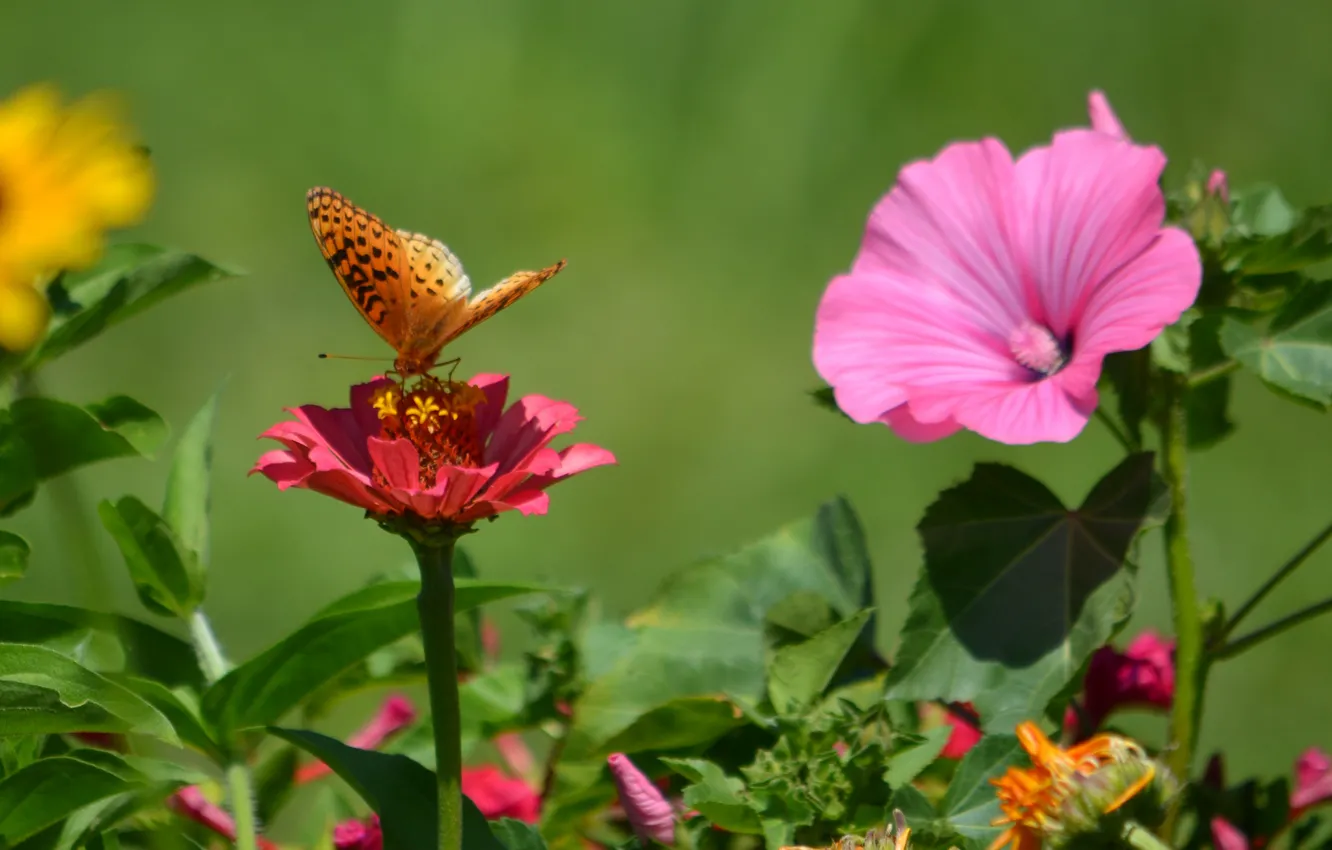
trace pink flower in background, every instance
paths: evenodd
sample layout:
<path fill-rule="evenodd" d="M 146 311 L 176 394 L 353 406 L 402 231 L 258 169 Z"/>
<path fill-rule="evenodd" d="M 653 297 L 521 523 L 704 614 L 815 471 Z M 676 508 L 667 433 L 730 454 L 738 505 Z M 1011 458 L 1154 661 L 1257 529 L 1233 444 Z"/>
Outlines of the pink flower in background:
<path fill-rule="evenodd" d="M 539 818 L 541 805 L 540 792 L 525 781 L 507 776 L 498 768 L 492 765 L 484 765 L 476 768 L 463 768 L 461 779 L 462 791 L 489 820 L 507 817 L 534 824 Z"/>
<path fill-rule="evenodd" d="M 383 835 L 378 815 L 372 814 L 364 820 L 354 819 L 343 821 L 335 826 L 332 838 L 334 847 L 338 850 L 383 850 Z"/>
<path fill-rule="evenodd" d="M 1111 713 L 1121 707 L 1155 707 L 1167 711 L 1172 704 L 1175 687 L 1174 640 L 1166 641 L 1154 630 L 1143 630 L 1122 653 L 1108 645 L 1100 648 L 1093 654 L 1084 683 L 1083 713 L 1081 717 L 1071 710 L 1066 718 L 1066 725 L 1078 730 L 1077 738 L 1081 739 L 1095 732 Z"/>
<path fill-rule="evenodd" d="M 950 706 L 945 713 L 945 722 L 953 727 L 948 740 L 940 753 L 941 757 L 959 759 L 966 755 L 982 738 L 982 732 L 975 721 L 977 717 L 974 707 L 970 702 L 960 704 L 966 713 L 960 712 Z"/>
<path fill-rule="evenodd" d="M 405 696 L 393 695 L 385 699 L 376 715 L 360 730 L 347 740 L 348 745 L 359 749 L 373 750 L 415 722 L 417 715 L 415 707 Z M 319 778 L 332 772 L 330 768 L 322 762 L 315 762 L 299 768 L 296 777 L 297 784 L 303 784 Z"/>
<path fill-rule="evenodd" d="M 1220 169 L 1216 169 L 1210 173 L 1206 186 L 1206 191 L 1208 195 L 1216 196 L 1224 203 L 1229 204 L 1228 182 L 1226 172 Z"/>
<path fill-rule="evenodd" d="M 673 845 L 675 836 L 675 813 L 671 805 L 659 788 L 622 753 L 616 753 L 608 756 L 608 764 L 619 794 L 620 803 L 633 830 L 642 842 L 647 843 L 650 839 L 665 845 Z"/>
<path fill-rule="evenodd" d="M 202 789 L 197 786 L 189 786 L 179 790 L 166 800 L 167 807 L 234 843 L 237 834 L 234 821 L 229 813 L 206 798 Z M 277 845 L 259 836 L 257 842 L 260 850 L 277 850 Z"/>
<path fill-rule="evenodd" d="M 1325 752 L 1315 747 L 1307 750 L 1300 756 L 1295 765 L 1295 787 L 1290 796 L 1291 818 L 1293 819 L 1310 807 L 1332 799 L 1332 758 Z"/>
<path fill-rule="evenodd" d="M 1249 839 L 1233 825 L 1221 817 L 1215 817 L 1209 822 L 1215 850 L 1249 850 L 1250 844 Z"/>
<path fill-rule="evenodd" d="M 558 452 L 547 445 L 556 437 L 573 429 L 580 418 L 574 406 L 537 395 L 527 395 L 505 410 L 508 376 L 478 375 L 468 383 L 425 380 L 404 396 L 397 384 L 384 378 L 352 387 L 350 408 L 327 409 L 310 404 L 291 410 L 297 420 L 280 422 L 261 435 L 281 442 L 287 448 L 266 453 L 253 468 L 277 483 L 280 489 L 303 487 L 332 496 L 380 516 L 411 515 L 428 521 L 465 524 L 512 509 L 524 514 L 544 514 L 549 507 L 546 487 L 594 466 L 616 463 L 611 452 L 590 444 L 576 444 Z"/>
<path fill-rule="evenodd" d="M 1201 263 L 1192 239 L 1183 230 L 1162 227 L 1166 204 L 1157 183 L 1166 159 L 1157 148 L 1133 145 L 1102 130 L 1067 130 L 1015 160 L 997 139 L 951 144 L 933 159 L 903 167 L 896 186 L 875 206 L 852 270 L 830 282 L 817 311 L 812 359 L 820 375 L 833 387 L 838 406 L 857 423 L 882 422 L 906 440 L 934 441 L 964 428 L 1011 445 L 1070 440 L 1081 431 L 1098 403 L 1096 384 L 1106 354 L 1144 347 L 1194 302 L 1201 280 Z"/>

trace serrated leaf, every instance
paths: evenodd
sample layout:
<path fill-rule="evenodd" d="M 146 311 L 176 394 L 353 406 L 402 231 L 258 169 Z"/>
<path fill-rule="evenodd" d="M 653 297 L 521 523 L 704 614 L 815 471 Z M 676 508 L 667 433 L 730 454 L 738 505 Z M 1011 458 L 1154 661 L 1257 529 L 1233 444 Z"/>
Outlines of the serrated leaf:
<path fill-rule="evenodd" d="M 6 735 L 63 734 L 83 731 L 98 732 L 135 732 L 179 744 L 179 740 L 167 718 L 145 701 L 128 690 L 53 650 L 38 646 L 0 643 L 0 729 Z"/>
<path fill-rule="evenodd" d="M 987 847 L 1002 830 L 1002 826 L 991 826 L 992 822 L 1002 816 L 995 790 L 990 780 L 999 777 L 1011 766 L 1025 762 L 1026 756 L 1016 737 L 1009 735 L 992 735 L 984 738 L 963 758 L 940 805 L 940 815 L 949 822 L 958 833 L 972 840 L 980 847 Z"/>
<path fill-rule="evenodd" d="M 385 850 L 416 850 L 437 845 L 437 790 L 434 773 L 404 756 L 357 749 L 317 733 L 301 730 L 270 728 L 270 732 L 320 759 L 336 772 L 380 816 Z M 472 802 L 463 794 L 462 850 L 506 850 L 492 833 L 484 817 Z"/>
<path fill-rule="evenodd" d="M 884 780 L 890 788 L 897 789 L 908 784 L 927 767 L 937 759 L 950 738 L 954 727 L 950 724 L 942 724 L 925 732 L 920 736 L 914 736 L 904 744 L 900 744 L 895 740 L 889 763 L 884 773 Z"/>
<path fill-rule="evenodd" d="M 685 806 L 696 810 L 710 821 L 728 831 L 746 834 L 762 835 L 763 829 L 759 815 L 751 801 L 744 794 L 744 784 L 740 779 L 726 775 L 721 767 L 709 761 L 698 759 L 663 758 L 662 762 L 690 780 L 692 784 L 684 788 L 683 797 Z"/>
<path fill-rule="evenodd" d="M 24 368 L 30 370 L 90 340 L 105 330 L 168 297 L 196 285 L 236 274 L 193 255 L 142 244 L 121 244 L 110 247 L 98 265 L 89 270 L 65 274 L 50 286 L 47 293 L 53 313 L 46 337 L 26 358 Z"/>
<path fill-rule="evenodd" d="M 1325 408 L 1332 404 L 1332 280 L 1308 283 L 1264 328 L 1262 319 L 1244 321 L 1228 315 L 1223 321 L 1220 330 L 1220 344 L 1225 353 L 1258 375 L 1270 386 Z"/>
<path fill-rule="evenodd" d="M 803 642 L 783 647 L 776 652 L 768 668 L 768 690 L 770 699 L 778 714 L 789 714 L 812 704 L 828 685 L 841 662 L 861 635 L 872 613 L 872 609 L 866 609 L 822 631 Z"/>
<path fill-rule="evenodd" d="M 371 653 L 419 629 L 416 604 L 419 582 L 386 582 L 365 587 L 331 604 L 300 629 L 257 657 L 231 671 L 206 692 L 203 699 L 203 715 L 225 735 L 243 729 L 273 724 L 326 683 L 363 660 Z M 456 579 L 455 611 L 461 612 L 493 601 L 551 589 L 543 586 Z"/>
<path fill-rule="evenodd" d="M 210 478 L 212 458 L 212 439 L 217 415 L 218 393 L 214 393 L 207 403 L 197 412 L 178 441 L 167 483 L 162 518 L 203 568 L 207 566 L 209 552 L 209 530 Z"/>
<path fill-rule="evenodd" d="M 765 694 L 764 635 L 766 612 L 799 590 L 820 594 L 844 618 L 870 605 L 870 566 L 862 530 L 849 504 L 839 498 L 824 505 L 815 517 L 788 526 L 769 537 L 729 555 L 685 567 L 668 576 L 650 605 L 629 617 L 630 634 L 612 629 L 614 652 L 594 666 L 601 674 L 591 681 L 574 708 L 574 720 L 563 755 L 572 762 L 595 759 L 610 752 L 605 744 L 651 710 L 677 699 L 725 694 L 754 703 Z"/>
<path fill-rule="evenodd" d="M 0 531 L 0 585 L 19 579 L 25 575 L 31 550 L 29 545 L 25 539 L 18 535 L 10 532 Z"/>
<path fill-rule="evenodd" d="M 203 680 L 193 648 L 185 641 L 133 618 L 62 605 L 0 600 L 0 643 L 14 643 L 44 645 L 54 649 L 63 646 L 85 645 L 94 634 L 117 640 L 123 648 L 123 665 L 114 668 L 173 687 L 182 686 L 199 687 Z"/>
<path fill-rule="evenodd" d="M 99 505 L 98 512 L 104 526 L 118 545 L 142 604 L 155 613 L 188 619 L 203 597 L 205 577 L 197 556 L 182 543 L 168 524 L 142 502 L 133 496 L 125 496 L 115 503 L 104 501 Z"/>
<path fill-rule="evenodd" d="M 1010 467 L 979 463 L 969 480 L 941 494 L 919 525 L 926 563 L 912 595 L 897 661 L 887 678 L 888 699 L 938 699 L 974 703 L 987 730 L 1010 730 L 1022 719 L 1039 716 L 1095 649 L 1104 643 L 1128 614 L 1132 601 L 1132 578 L 1123 561 L 1128 548 L 1165 490 L 1154 471 L 1151 453 L 1130 455 L 1098 483 L 1078 510 L 1069 510 L 1042 483 Z"/>
<path fill-rule="evenodd" d="M 1271 235 L 1255 235 L 1232 242 L 1225 248 L 1225 266 L 1229 269 L 1240 269 L 1247 275 L 1268 275 L 1300 270 L 1332 258 L 1332 204 L 1305 209 L 1289 229 Z"/>
<path fill-rule="evenodd" d="M 16 400 L 10 408 L 14 430 L 30 449 L 33 460 L 33 472 L 38 479 L 48 479 L 88 464 L 115 458 L 133 456 L 151 457 L 167 436 L 168 427 L 158 414 L 128 396 L 115 396 L 85 407 L 45 397 L 29 397 Z"/>

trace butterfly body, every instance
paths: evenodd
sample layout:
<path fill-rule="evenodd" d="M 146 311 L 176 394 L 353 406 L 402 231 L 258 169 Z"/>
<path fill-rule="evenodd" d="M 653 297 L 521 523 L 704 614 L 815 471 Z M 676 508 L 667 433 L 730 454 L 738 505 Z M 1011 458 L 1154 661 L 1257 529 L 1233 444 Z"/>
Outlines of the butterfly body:
<path fill-rule="evenodd" d="M 539 286 L 564 268 L 564 261 L 538 271 L 520 271 L 472 298 L 471 283 L 458 258 L 442 242 L 418 233 L 395 229 L 332 189 L 318 186 L 307 193 L 307 211 L 312 229 L 324 258 L 350 300 L 370 325 L 397 352 L 394 368 L 402 378 L 429 373 L 445 344 Z"/>

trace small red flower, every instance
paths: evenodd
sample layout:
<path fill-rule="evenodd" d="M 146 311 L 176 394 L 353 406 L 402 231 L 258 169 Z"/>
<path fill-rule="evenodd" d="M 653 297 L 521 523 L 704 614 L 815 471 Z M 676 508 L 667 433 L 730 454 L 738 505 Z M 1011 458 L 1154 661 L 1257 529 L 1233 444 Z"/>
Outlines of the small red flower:
<path fill-rule="evenodd" d="M 1092 656 L 1084 684 L 1084 697 L 1082 717 L 1071 709 L 1066 716 L 1065 725 L 1078 731 L 1077 738 L 1081 739 L 1095 732 L 1109 715 L 1119 708 L 1133 706 L 1169 709 L 1173 700 L 1175 686 L 1174 641 L 1163 640 L 1154 630 L 1144 630 L 1122 653 L 1110 646 L 1101 647 Z"/>
<path fill-rule="evenodd" d="M 1332 758 L 1325 752 L 1315 747 L 1307 749 L 1300 757 L 1295 764 L 1296 778 L 1295 787 L 1290 797 L 1291 819 L 1298 817 L 1306 809 L 1332 799 Z"/>
<path fill-rule="evenodd" d="M 976 722 L 977 716 L 973 705 L 969 702 L 959 704 L 967 713 L 961 712 L 950 706 L 945 715 L 945 722 L 953 727 L 949 739 L 940 753 L 943 758 L 962 759 L 981 739 L 982 733 Z"/>
<path fill-rule="evenodd" d="M 484 765 L 476 768 L 463 768 L 461 778 L 462 792 L 471 800 L 488 820 L 508 817 L 534 824 L 539 819 L 541 800 L 539 791 L 523 780 L 509 777 L 494 765 Z"/>
<path fill-rule="evenodd" d="M 332 836 L 334 847 L 338 850 L 383 850 L 383 835 L 378 815 L 372 814 L 363 820 L 355 819 L 344 821 L 336 825 Z"/>
<path fill-rule="evenodd" d="M 378 517 L 409 516 L 432 523 L 466 524 L 513 509 L 523 514 L 544 514 L 549 507 L 546 487 L 594 466 L 616 463 L 613 453 L 592 444 L 576 444 L 558 452 L 548 446 L 554 438 L 572 430 L 580 419 L 574 406 L 538 395 L 526 396 L 504 410 L 508 387 L 508 376 L 478 375 L 466 383 L 424 377 L 408 391 L 385 378 L 352 387 L 350 408 L 327 409 L 310 404 L 291 410 L 297 420 L 280 422 L 261 435 L 281 442 L 286 448 L 264 454 L 251 472 L 262 472 L 282 489 L 302 486 L 363 508 Z"/>

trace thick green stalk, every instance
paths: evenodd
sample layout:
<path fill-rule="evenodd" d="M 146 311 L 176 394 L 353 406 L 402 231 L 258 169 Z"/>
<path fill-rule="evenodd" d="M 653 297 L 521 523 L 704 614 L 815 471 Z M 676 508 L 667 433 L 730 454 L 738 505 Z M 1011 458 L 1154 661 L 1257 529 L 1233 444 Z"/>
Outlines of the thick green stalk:
<path fill-rule="evenodd" d="M 1202 689 L 1205 676 L 1204 637 L 1191 552 L 1188 539 L 1187 498 L 1187 424 L 1184 395 L 1185 381 L 1170 375 L 1167 407 L 1161 427 L 1162 469 L 1171 497 L 1171 511 L 1164 528 L 1167 569 L 1176 638 L 1176 686 L 1171 715 L 1168 766 L 1180 781 L 1187 782 L 1191 769 L 1202 710 Z M 1173 815 L 1166 824 L 1164 834 L 1169 841 L 1175 822 Z"/>
<path fill-rule="evenodd" d="M 248 766 L 240 759 L 227 766 L 226 777 L 236 832 L 236 847 L 240 850 L 258 850 L 258 834 L 254 808 L 253 782 Z M 204 676 L 210 684 L 225 676 L 230 668 L 206 616 L 201 609 L 195 609 L 189 620 L 190 635 Z"/>
<path fill-rule="evenodd" d="M 454 543 L 452 537 L 427 541 L 411 540 L 418 561 L 422 583 L 417 602 L 424 645 L 435 747 L 439 823 L 438 850 L 461 850 L 462 834 L 460 711 L 457 678 L 454 613 L 455 593 L 452 566 Z"/>

